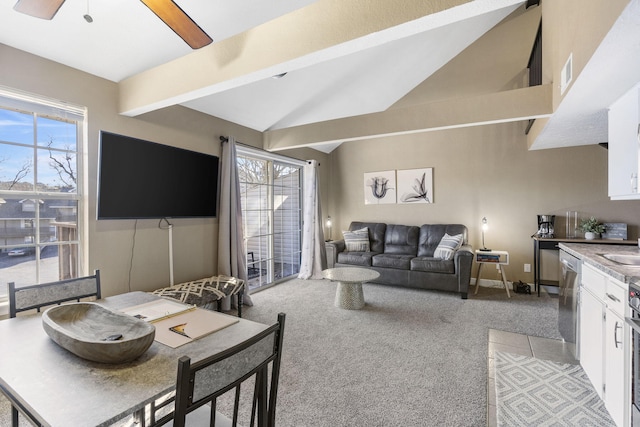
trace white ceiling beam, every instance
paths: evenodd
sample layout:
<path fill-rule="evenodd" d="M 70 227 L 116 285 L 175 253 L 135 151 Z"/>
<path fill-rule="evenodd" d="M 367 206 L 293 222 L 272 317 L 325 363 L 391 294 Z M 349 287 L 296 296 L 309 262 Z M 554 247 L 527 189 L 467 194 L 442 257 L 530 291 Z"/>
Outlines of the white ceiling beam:
<path fill-rule="evenodd" d="M 233 37 L 210 45 L 183 57 L 128 78 L 119 83 L 119 110 L 122 115 L 133 116 L 227 90 L 270 77 L 276 74 L 302 68 L 413 34 L 473 16 L 480 10 L 486 10 L 488 4 L 495 8 L 522 3 L 522 0 L 449 0 L 427 1 L 403 0 L 321 0 Z"/>
<path fill-rule="evenodd" d="M 312 148 L 316 144 L 338 143 L 350 141 L 471 126 L 527 120 L 527 119 L 548 117 L 553 113 L 551 84 L 442 101 L 402 108 L 392 109 L 382 112 L 264 132 L 263 145 L 265 150 L 276 151 L 306 146 Z"/>

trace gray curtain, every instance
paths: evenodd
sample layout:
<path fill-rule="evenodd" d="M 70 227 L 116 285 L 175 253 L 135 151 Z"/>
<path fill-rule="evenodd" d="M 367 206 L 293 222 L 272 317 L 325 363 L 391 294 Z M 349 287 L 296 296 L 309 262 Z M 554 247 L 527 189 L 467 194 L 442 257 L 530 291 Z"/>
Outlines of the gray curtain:
<path fill-rule="evenodd" d="M 312 160 L 307 162 L 304 168 L 304 180 L 303 189 L 304 193 L 303 214 L 303 226 L 302 245 L 301 264 L 298 278 L 303 279 L 322 279 L 322 270 L 326 269 L 326 252 L 324 244 L 324 239 L 322 218 L 318 180 L 318 164 L 316 160 Z"/>
<path fill-rule="evenodd" d="M 246 262 L 246 257 L 244 241 L 242 213 L 240 195 L 240 189 L 236 161 L 236 146 L 235 139 L 230 136 L 227 141 L 222 141 L 221 171 L 220 188 L 218 242 L 218 274 L 235 277 L 247 281 Z M 245 285 L 244 300 L 244 305 L 253 306 L 249 293 L 249 289 Z M 223 309 L 228 310 L 233 302 L 227 298 L 223 303 Z"/>

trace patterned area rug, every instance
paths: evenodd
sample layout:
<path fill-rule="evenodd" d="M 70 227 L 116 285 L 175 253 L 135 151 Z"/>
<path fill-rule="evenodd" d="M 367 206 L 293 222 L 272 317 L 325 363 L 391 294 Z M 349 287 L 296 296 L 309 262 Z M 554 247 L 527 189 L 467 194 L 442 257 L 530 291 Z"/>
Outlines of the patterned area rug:
<path fill-rule="evenodd" d="M 605 407 L 580 365 L 565 364 L 508 353 L 495 352 L 495 371 L 497 422 L 499 426 L 595 426 L 602 427 L 615 425 Z"/>

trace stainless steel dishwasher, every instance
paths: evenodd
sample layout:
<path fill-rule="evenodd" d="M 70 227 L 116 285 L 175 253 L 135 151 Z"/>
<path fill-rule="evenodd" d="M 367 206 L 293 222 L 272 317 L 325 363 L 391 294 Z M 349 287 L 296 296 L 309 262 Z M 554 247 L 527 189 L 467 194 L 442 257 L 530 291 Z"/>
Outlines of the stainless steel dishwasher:
<path fill-rule="evenodd" d="M 561 249 L 559 252 L 559 283 L 558 328 L 561 335 L 566 342 L 575 344 L 573 357 L 579 359 L 578 322 L 578 317 L 579 313 L 578 304 L 578 295 L 581 279 L 581 260 Z"/>

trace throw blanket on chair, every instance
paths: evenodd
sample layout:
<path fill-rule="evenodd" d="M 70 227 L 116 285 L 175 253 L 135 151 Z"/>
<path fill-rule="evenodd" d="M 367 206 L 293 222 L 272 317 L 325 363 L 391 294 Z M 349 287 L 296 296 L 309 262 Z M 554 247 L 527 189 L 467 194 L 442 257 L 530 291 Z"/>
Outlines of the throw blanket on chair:
<path fill-rule="evenodd" d="M 164 297 L 171 298 L 190 305 L 203 306 L 210 304 L 228 296 L 236 295 L 244 286 L 245 281 L 234 277 L 220 275 L 189 282 L 174 285 L 156 290 L 151 293 Z"/>

